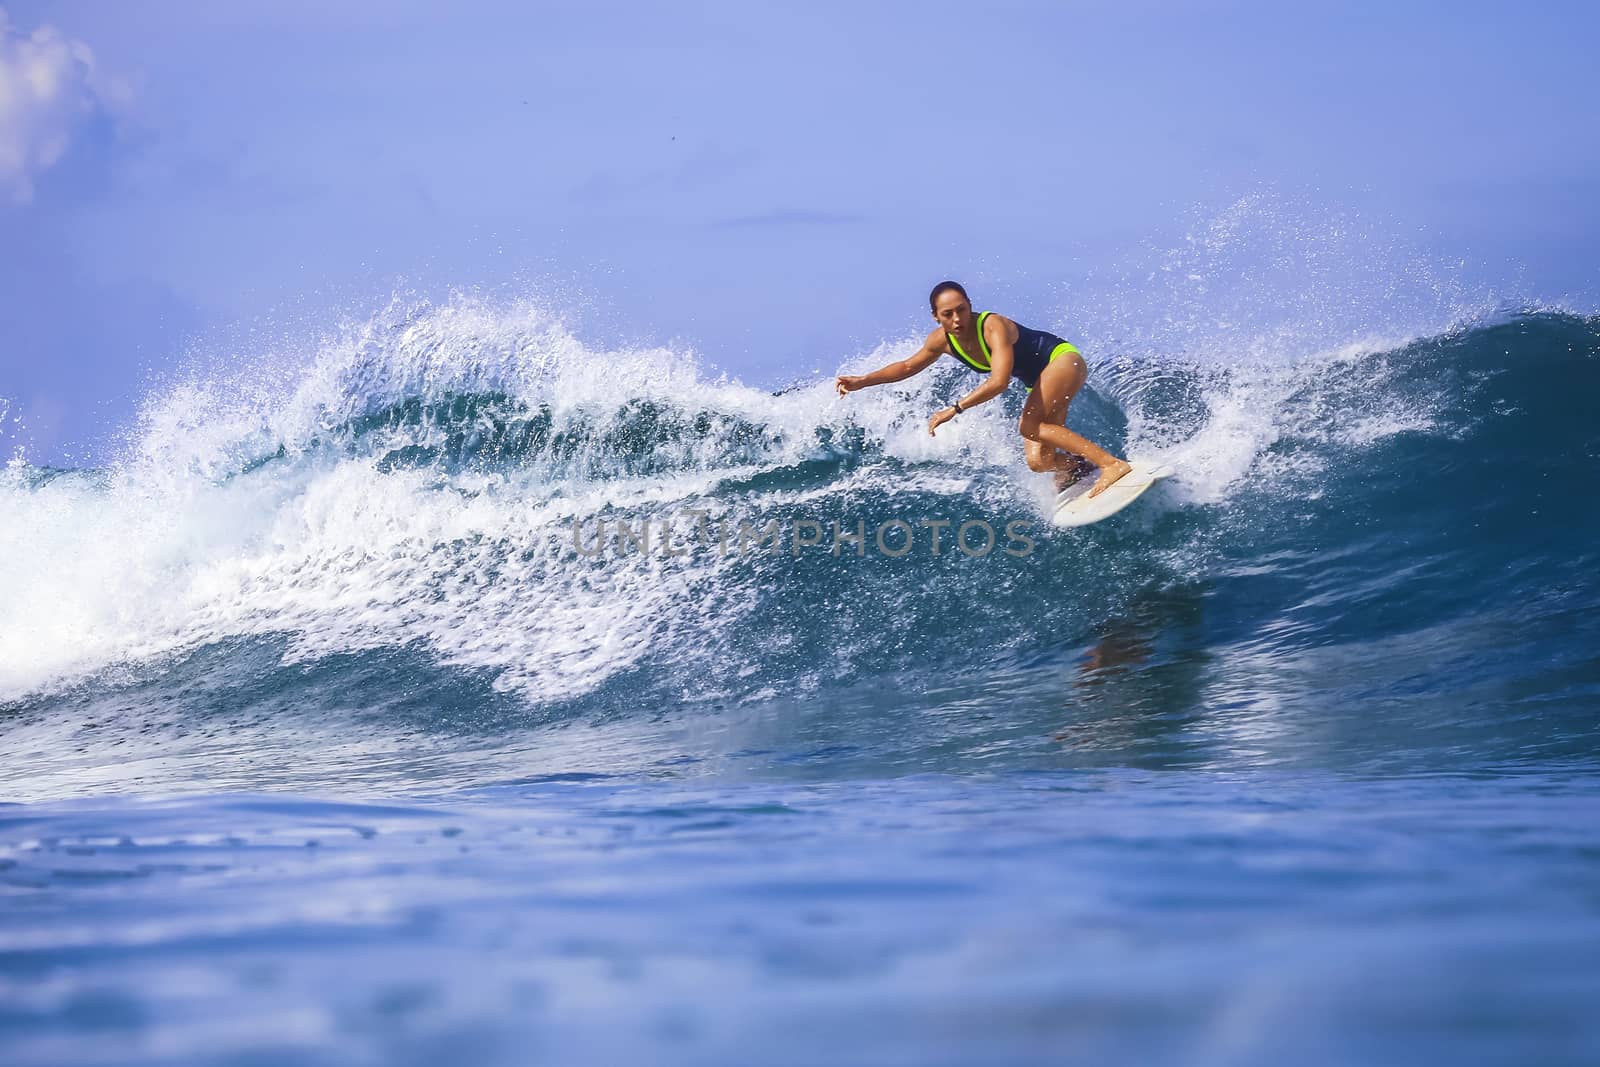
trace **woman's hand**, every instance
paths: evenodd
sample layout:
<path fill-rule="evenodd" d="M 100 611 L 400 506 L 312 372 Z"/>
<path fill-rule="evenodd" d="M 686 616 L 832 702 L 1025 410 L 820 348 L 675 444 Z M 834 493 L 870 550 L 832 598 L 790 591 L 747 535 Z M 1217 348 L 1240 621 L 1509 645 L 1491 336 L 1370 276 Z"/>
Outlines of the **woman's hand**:
<path fill-rule="evenodd" d="M 953 407 L 943 409 L 935 413 L 930 419 L 928 424 L 930 435 L 934 435 L 937 428 L 955 417 L 957 413 Z"/>
<path fill-rule="evenodd" d="M 836 389 L 839 396 L 843 396 L 862 387 L 860 376 L 841 375 L 836 377 Z"/>

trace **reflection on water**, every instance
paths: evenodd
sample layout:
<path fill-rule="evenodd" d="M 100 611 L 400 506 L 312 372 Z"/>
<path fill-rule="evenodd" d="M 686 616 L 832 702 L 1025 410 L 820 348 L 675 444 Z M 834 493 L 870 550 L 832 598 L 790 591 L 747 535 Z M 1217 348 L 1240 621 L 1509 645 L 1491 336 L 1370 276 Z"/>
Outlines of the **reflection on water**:
<path fill-rule="evenodd" d="M 1204 629 L 1205 587 L 1199 583 L 1144 591 L 1121 613 L 1104 621 L 1097 639 L 1080 658 L 1068 697 L 1068 710 L 1074 719 L 1054 734 L 1054 740 L 1076 751 L 1104 754 L 1115 751 L 1132 766 L 1187 765 L 1196 761 L 1194 737 L 1184 737 L 1192 723 L 1204 715 L 1204 678 L 1213 655 L 1208 651 Z"/>
<path fill-rule="evenodd" d="M 1085 654 L 1080 669 L 1079 687 L 1104 684 L 1110 677 L 1126 673 L 1127 667 L 1146 663 L 1154 649 L 1152 635 L 1131 620 L 1116 618 L 1108 621 L 1102 631 L 1100 640 Z"/>

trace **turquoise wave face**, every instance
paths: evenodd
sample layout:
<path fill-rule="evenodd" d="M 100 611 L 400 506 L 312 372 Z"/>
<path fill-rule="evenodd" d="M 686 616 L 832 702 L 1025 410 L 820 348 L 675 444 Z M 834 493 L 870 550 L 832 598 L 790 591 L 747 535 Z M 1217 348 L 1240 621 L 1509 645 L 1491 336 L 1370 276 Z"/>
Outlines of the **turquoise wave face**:
<path fill-rule="evenodd" d="M 0 685 L 11 740 L 31 744 L 41 796 L 63 788 L 86 753 L 161 748 L 165 775 L 229 774 L 240 786 L 335 779 L 350 744 L 369 754 L 375 777 L 412 775 L 420 759 L 447 782 L 534 764 L 553 774 L 629 767 L 651 772 L 846 776 L 904 769 L 1041 768 L 1094 764 L 1474 765 L 1591 755 L 1595 740 L 1597 431 L 1588 400 L 1600 389 L 1600 320 L 1542 312 L 1377 350 L 1282 363 L 1108 360 L 1072 417 L 1079 430 L 1129 454 L 1162 456 L 1180 472 L 1119 520 L 1067 534 L 1042 521 L 1048 490 L 1020 464 L 1013 397 L 935 441 L 921 427 L 927 411 L 967 382 L 955 373 L 851 407 L 819 383 L 773 396 L 647 360 L 632 367 L 640 390 L 619 395 L 592 356 L 492 390 L 465 378 L 410 396 L 344 380 L 330 393 L 240 413 L 194 397 L 170 398 L 126 463 L 102 472 L 8 471 L 4 547 L 20 565 L 6 599 Z"/>

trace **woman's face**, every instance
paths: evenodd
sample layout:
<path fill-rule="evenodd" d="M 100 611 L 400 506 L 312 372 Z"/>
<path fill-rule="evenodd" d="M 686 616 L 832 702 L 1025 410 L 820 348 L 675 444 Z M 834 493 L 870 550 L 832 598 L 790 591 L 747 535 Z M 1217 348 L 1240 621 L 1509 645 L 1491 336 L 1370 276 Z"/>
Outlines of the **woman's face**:
<path fill-rule="evenodd" d="M 971 321 L 972 311 L 970 302 L 957 291 L 952 289 L 941 292 L 935 301 L 933 313 L 937 321 L 948 331 L 955 333 L 963 331 Z"/>

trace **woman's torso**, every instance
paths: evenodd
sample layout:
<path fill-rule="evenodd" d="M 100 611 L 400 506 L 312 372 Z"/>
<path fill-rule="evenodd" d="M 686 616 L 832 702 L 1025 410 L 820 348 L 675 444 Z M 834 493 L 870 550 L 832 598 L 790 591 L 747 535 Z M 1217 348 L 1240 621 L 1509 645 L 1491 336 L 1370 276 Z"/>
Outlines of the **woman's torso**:
<path fill-rule="evenodd" d="M 1021 380 L 1031 388 L 1049 361 L 1053 351 L 1060 346 L 1069 344 L 1061 338 L 1046 331 L 1035 330 L 1001 317 L 1016 333 L 1012 343 L 1013 355 L 1012 376 Z M 963 345 L 954 335 L 946 330 L 946 338 L 949 351 L 968 368 L 981 373 L 990 373 L 992 361 L 988 342 L 984 334 L 985 321 L 994 312 L 981 312 L 978 317 L 975 326 L 977 346 Z"/>

